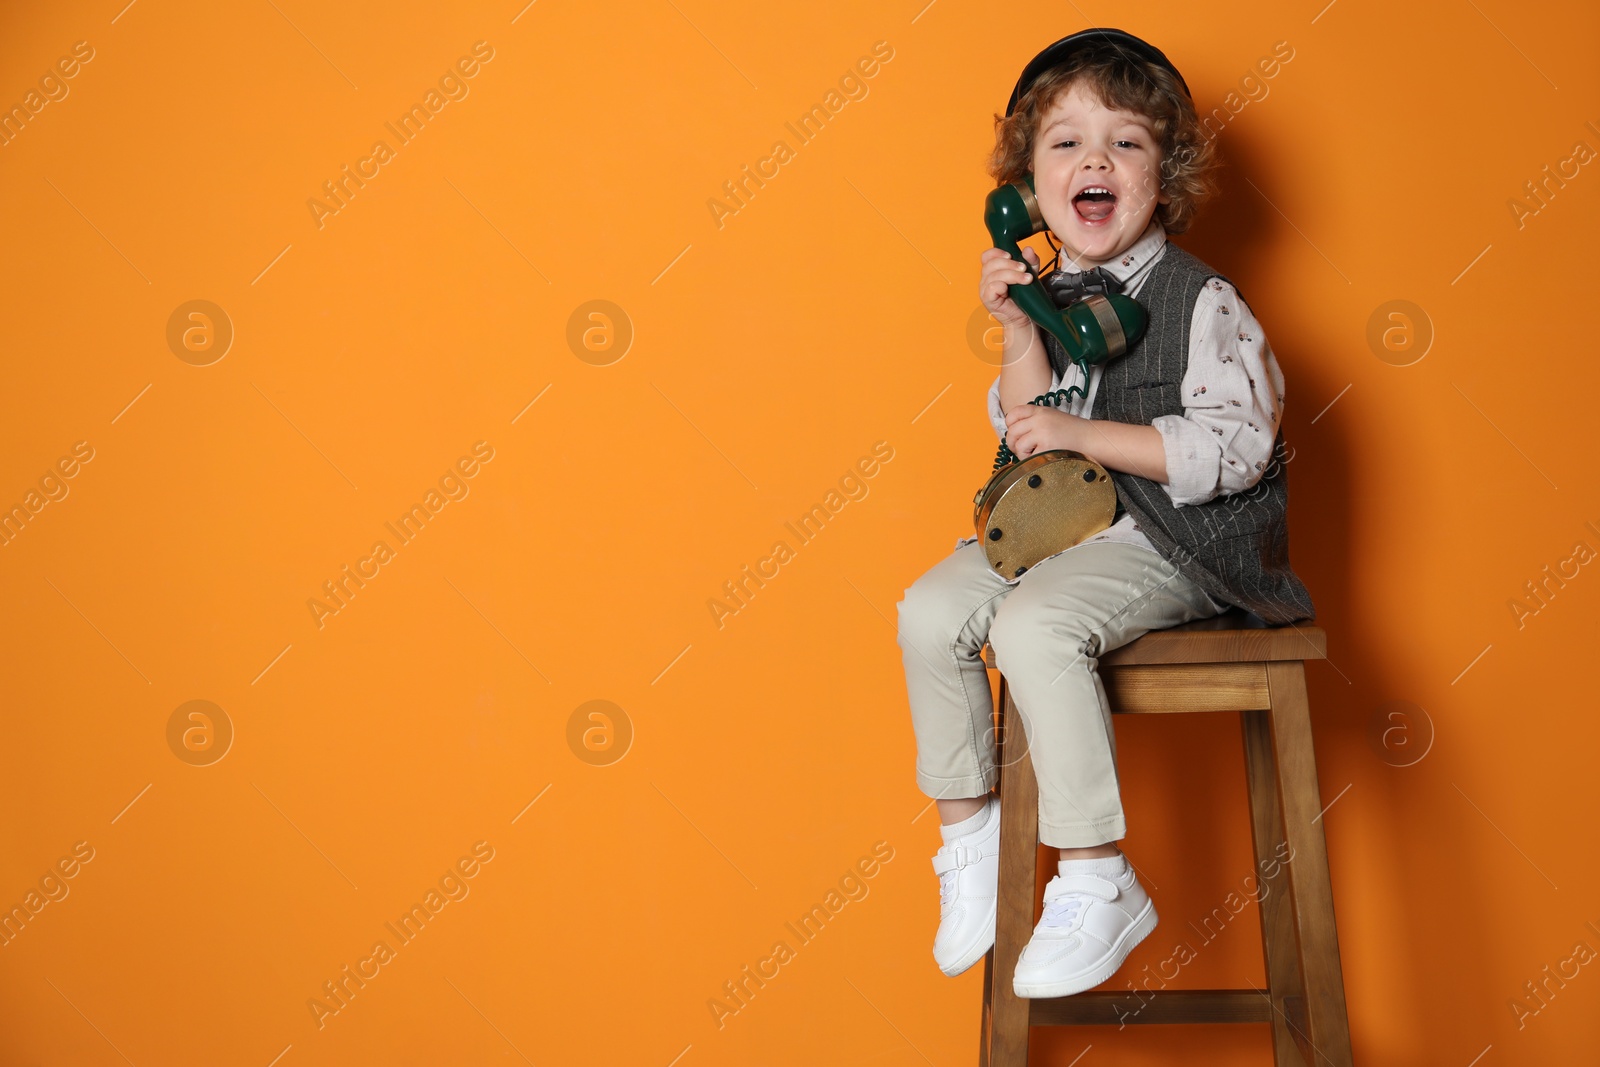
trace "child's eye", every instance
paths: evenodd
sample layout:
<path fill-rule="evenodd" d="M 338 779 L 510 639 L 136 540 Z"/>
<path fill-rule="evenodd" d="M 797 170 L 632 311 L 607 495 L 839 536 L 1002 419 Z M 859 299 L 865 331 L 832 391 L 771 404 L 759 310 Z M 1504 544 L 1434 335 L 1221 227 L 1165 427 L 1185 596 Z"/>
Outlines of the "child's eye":
<path fill-rule="evenodd" d="M 1138 142 L 1127 140 L 1119 140 L 1113 144 L 1120 146 L 1125 146 L 1136 150 L 1139 146 Z M 1076 146 L 1079 142 L 1068 140 L 1057 143 L 1054 147 L 1061 148 L 1072 147 Z"/>

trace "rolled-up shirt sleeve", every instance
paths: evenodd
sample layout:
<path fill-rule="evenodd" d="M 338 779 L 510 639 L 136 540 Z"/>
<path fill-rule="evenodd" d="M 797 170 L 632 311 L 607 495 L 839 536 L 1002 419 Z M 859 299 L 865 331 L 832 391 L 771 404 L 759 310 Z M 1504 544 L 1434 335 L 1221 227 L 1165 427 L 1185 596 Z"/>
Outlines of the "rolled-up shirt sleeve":
<path fill-rule="evenodd" d="M 1201 291 L 1192 314 L 1190 354 L 1182 385 L 1183 415 L 1162 415 L 1151 421 L 1163 438 L 1168 477 L 1163 486 L 1175 507 L 1203 503 L 1216 497 L 1244 491 L 1254 485 L 1268 466 L 1282 413 L 1283 377 L 1258 321 L 1231 285 L 1219 278 L 1210 278 Z"/>

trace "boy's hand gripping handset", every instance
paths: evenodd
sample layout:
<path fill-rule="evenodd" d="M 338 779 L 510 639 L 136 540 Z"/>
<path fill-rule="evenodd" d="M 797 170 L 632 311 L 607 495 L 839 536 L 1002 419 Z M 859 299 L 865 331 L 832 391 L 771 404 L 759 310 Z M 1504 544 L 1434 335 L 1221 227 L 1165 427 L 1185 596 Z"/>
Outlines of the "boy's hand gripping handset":
<path fill-rule="evenodd" d="M 1148 319 L 1141 305 L 1131 298 L 1119 294 L 1089 297 L 1058 310 L 1039 283 L 1035 269 L 1024 260 L 1018 242 L 1047 228 L 1036 198 L 1032 174 L 992 190 L 986 198 L 984 221 L 995 244 L 1027 269 L 1033 282 L 1008 286 L 1008 296 L 1040 327 L 1050 332 L 1062 345 L 1068 357 L 1079 365 L 1087 379 L 1090 366 L 1122 355 L 1142 333 Z M 1078 395 L 1086 395 L 1084 388 L 1074 387 Z"/>
<path fill-rule="evenodd" d="M 1115 513 L 1116 491 L 1104 468 L 1075 450 L 1042 450 L 1019 463 L 1003 437 L 994 464 L 994 473 L 974 498 L 974 525 L 991 567 L 1003 578 L 1018 577 L 1039 561 L 1110 527 Z M 1068 358 L 1081 368 L 1086 386 L 1091 366 L 1121 356 L 1142 334 L 1148 321 L 1143 307 L 1122 294 L 1092 295 L 1058 310 L 1039 282 L 1037 273 L 1022 255 L 1018 242 L 1046 227 L 1036 196 L 1032 174 L 991 191 L 986 198 L 984 220 L 995 245 L 1026 267 L 1033 281 L 1008 286 L 1008 295 L 1031 319 L 1060 342 Z M 1032 404 L 1054 404 L 1088 392 L 1085 386 L 1076 385 L 1036 397 Z"/>

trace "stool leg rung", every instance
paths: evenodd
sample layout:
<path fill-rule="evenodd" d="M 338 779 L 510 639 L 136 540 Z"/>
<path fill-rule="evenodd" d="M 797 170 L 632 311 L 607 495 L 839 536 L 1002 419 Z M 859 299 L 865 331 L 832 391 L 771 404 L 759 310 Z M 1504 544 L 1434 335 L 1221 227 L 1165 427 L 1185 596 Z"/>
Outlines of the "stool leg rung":
<path fill-rule="evenodd" d="M 1130 1025 L 1248 1023 L 1267 1023 L 1272 1015 L 1272 1006 L 1254 990 L 1218 989 L 1088 991 L 1065 997 L 1031 1000 L 1030 1018 L 1033 1026 L 1092 1025 L 1111 1025 L 1121 1029 Z"/>

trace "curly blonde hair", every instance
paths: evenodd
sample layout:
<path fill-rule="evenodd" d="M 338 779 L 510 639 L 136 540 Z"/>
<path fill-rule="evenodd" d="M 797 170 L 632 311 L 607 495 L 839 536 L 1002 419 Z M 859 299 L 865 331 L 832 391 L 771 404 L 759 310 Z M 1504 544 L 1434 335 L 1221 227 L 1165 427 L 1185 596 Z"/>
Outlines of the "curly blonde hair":
<path fill-rule="evenodd" d="M 1031 170 L 1035 140 L 1041 124 L 1059 97 L 1079 81 L 1107 108 L 1133 112 L 1146 117 L 1161 148 L 1160 171 L 1161 189 L 1171 202 L 1157 205 L 1155 215 L 1168 235 L 1186 232 L 1200 204 L 1216 192 L 1215 171 L 1219 164 L 1214 139 L 1207 137 L 1190 99 L 1169 71 L 1129 55 L 1113 44 L 1096 42 L 1079 49 L 1071 58 L 1041 75 L 1025 92 L 1010 116 L 995 115 L 996 142 L 986 167 L 998 186 L 1021 179 Z"/>

